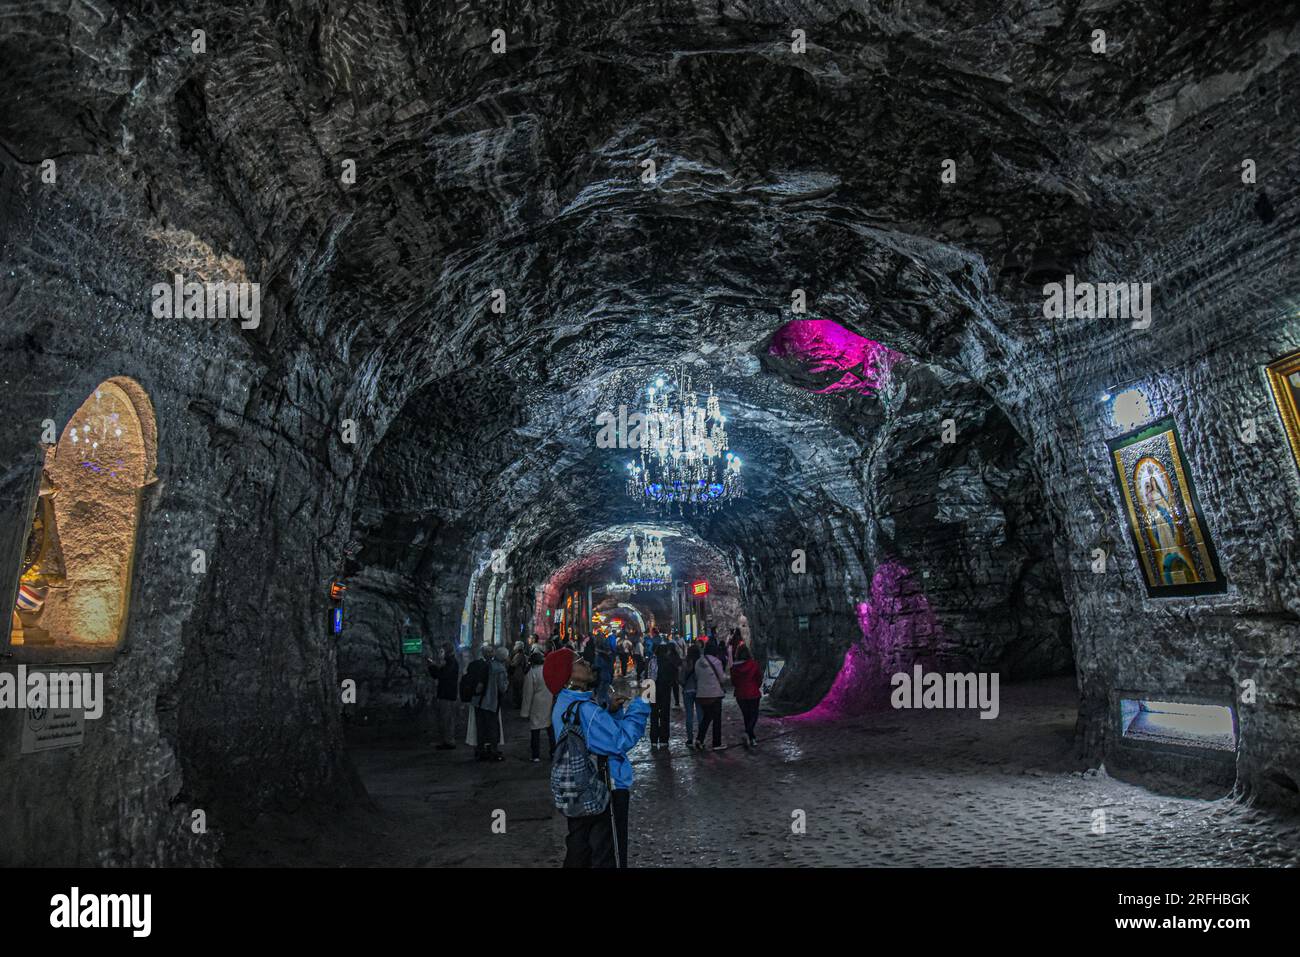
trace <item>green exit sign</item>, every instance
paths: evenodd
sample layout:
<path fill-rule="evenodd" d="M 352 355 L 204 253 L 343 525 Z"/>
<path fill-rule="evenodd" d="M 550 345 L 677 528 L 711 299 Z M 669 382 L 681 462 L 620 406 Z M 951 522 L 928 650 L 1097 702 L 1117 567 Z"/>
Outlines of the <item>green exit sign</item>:
<path fill-rule="evenodd" d="M 407 636 L 402 639 L 402 654 L 418 654 L 422 651 L 423 645 L 422 637 L 414 636 Z"/>

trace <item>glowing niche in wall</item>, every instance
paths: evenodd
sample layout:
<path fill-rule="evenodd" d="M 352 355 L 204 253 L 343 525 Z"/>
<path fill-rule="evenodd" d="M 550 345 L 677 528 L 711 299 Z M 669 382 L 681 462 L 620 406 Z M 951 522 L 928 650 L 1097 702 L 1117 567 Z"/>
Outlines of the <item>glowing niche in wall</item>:
<path fill-rule="evenodd" d="M 1123 738 L 1152 743 L 1233 752 L 1236 748 L 1236 729 L 1232 708 L 1225 706 L 1196 704 L 1150 699 L 1121 699 L 1121 729 Z"/>
<path fill-rule="evenodd" d="M 20 571 L 19 589 L 11 619 L 10 646 L 35 649 L 72 646 L 112 652 L 121 640 L 127 610 L 143 487 L 156 480 L 156 428 L 152 407 L 143 389 L 131 379 L 113 378 L 99 385 L 71 417 L 56 445 L 47 449 L 39 481 L 38 497 Z"/>

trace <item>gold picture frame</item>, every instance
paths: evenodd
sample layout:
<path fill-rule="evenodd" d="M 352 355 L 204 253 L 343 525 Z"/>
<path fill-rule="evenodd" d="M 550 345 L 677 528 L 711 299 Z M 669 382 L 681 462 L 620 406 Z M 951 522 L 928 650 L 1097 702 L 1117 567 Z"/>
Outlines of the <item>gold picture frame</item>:
<path fill-rule="evenodd" d="M 1186 458 L 1173 418 L 1167 418 L 1108 442 L 1117 482 L 1148 597 L 1177 597 L 1224 592 L 1227 585 L 1192 481 L 1185 464 Z"/>
<path fill-rule="evenodd" d="M 1283 423 L 1297 469 L 1300 469 L 1300 352 L 1295 352 L 1271 362 L 1266 367 L 1269 382 L 1278 411 Z"/>

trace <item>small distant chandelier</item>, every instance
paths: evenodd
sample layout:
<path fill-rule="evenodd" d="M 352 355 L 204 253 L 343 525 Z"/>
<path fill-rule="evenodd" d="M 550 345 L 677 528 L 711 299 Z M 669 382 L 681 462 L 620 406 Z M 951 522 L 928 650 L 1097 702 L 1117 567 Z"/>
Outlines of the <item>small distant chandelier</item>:
<path fill-rule="evenodd" d="M 624 585 L 629 587 L 634 591 L 654 590 L 668 587 L 672 581 L 672 568 L 667 564 L 666 556 L 661 536 L 647 533 L 644 551 L 638 545 L 635 533 L 630 536 L 627 552 L 627 564 L 622 567 Z"/>
<path fill-rule="evenodd" d="M 700 405 L 689 376 L 679 371 L 673 400 L 662 376 L 647 388 L 639 462 L 628 462 L 627 494 L 645 504 L 650 502 L 664 511 L 675 507 L 682 513 L 688 505 L 698 510 L 711 511 L 743 494 L 740 458 L 729 451 L 725 422 L 711 385 L 704 406 Z"/>
<path fill-rule="evenodd" d="M 127 462 L 125 457 L 130 437 L 126 434 L 127 420 L 119 398 L 114 392 L 97 389 L 94 394 L 94 405 L 91 409 L 89 400 L 79 409 L 67 434 L 82 467 L 98 475 L 121 480 L 126 473 Z"/>
<path fill-rule="evenodd" d="M 110 446 L 123 437 L 123 423 L 121 415 L 110 395 L 109 410 L 105 410 L 102 403 L 103 395 L 101 390 L 97 389 L 94 394 L 95 408 L 80 417 L 80 425 L 73 425 L 70 431 L 71 442 L 84 447 L 84 454 L 88 455 L 100 449 L 101 445 Z"/>

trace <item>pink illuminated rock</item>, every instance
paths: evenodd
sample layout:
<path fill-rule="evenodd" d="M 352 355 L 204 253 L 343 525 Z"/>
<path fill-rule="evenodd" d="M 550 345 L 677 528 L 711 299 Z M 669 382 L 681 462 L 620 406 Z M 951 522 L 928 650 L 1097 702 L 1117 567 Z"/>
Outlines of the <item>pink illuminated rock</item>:
<path fill-rule="evenodd" d="M 887 380 L 892 369 L 902 355 L 880 343 L 863 337 L 830 320 L 811 319 L 789 321 L 775 333 L 768 347 L 769 356 L 797 361 L 811 374 L 841 371 L 842 375 L 830 385 L 812 390 L 820 394 L 853 391 L 868 396 L 877 394 Z"/>
<path fill-rule="evenodd" d="M 872 579 L 869 601 L 858 603 L 857 612 L 862 637 L 849 646 L 840 670 L 827 693 L 813 709 L 789 719 L 799 721 L 831 720 L 863 713 L 887 705 L 891 675 L 910 667 L 919 649 L 922 653 L 939 631 L 927 599 L 913 584 L 911 570 L 892 560 L 878 567 Z"/>

